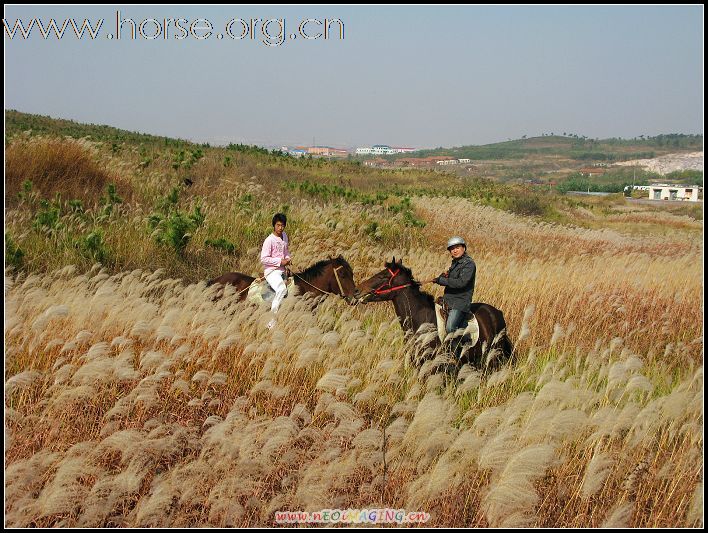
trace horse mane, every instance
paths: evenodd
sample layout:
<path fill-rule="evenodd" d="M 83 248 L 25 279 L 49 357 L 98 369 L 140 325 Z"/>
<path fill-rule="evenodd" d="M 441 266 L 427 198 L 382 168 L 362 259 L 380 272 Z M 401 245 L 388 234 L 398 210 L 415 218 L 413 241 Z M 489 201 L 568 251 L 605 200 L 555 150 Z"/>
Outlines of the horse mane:
<path fill-rule="evenodd" d="M 427 292 L 420 289 L 421 285 L 419 281 L 415 280 L 413 275 L 411 269 L 405 266 L 401 263 L 395 262 L 386 262 L 384 266 L 388 269 L 399 269 L 406 274 L 407 274 L 413 287 L 417 289 L 421 295 L 425 298 L 429 306 L 434 308 L 435 301 L 433 296 Z"/>
<path fill-rule="evenodd" d="M 311 281 L 324 273 L 325 267 L 332 263 L 336 263 L 339 266 L 346 267 L 353 275 L 353 269 L 341 255 L 336 258 L 321 260 L 307 268 L 303 271 L 296 274 L 307 282 Z"/>

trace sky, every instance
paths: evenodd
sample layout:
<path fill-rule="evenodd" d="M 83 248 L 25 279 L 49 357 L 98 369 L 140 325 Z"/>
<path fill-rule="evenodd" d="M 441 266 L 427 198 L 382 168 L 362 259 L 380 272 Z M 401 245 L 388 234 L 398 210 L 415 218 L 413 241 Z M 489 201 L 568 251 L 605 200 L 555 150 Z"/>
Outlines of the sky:
<path fill-rule="evenodd" d="M 596 138 L 703 132 L 703 6 L 696 6 L 212 6 L 5 6 L 4 15 L 4 108 L 213 144 L 244 143 L 268 146 L 325 145 L 350 148 L 375 144 L 424 148 L 485 144 L 547 133 L 571 133 Z M 69 25 L 62 37 L 42 38 L 36 22 L 47 26 L 53 17 L 59 26 L 72 17 L 79 28 L 86 18 L 94 29 L 103 20 L 95 39 L 77 38 Z M 15 25 L 20 20 L 25 28 L 35 19 L 31 34 L 25 39 Z M 131 39 L 131 24 L 143 32 Z M 116 17 L 124 22 L 118 40 Z M 333 20 L 329 32 L 325 40 L 324 23 Z"/>

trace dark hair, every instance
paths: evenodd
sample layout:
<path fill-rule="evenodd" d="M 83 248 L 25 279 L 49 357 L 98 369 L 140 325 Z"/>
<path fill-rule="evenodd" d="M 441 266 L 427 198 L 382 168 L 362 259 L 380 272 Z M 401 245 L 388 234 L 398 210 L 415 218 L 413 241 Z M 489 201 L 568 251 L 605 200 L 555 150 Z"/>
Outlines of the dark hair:
<path fill-rule="evenodd" d="M 281 222 L 283 225 L 287 225 L 287 218 L 285 214 L 281 213 L 276 213 L 273 218 L 272 221 L 272 226 L 274 227 L 277 222 Z"/>

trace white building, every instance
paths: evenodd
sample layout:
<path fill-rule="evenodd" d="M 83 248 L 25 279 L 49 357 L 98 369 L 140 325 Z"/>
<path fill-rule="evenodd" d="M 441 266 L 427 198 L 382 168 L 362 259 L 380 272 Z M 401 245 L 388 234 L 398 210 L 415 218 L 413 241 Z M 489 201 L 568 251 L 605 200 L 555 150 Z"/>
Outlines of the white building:
<path fill-rule="evenodd" d="M 375 155 L 390 155 L 395 153 L 395 152 L 390 146 L 384 145 L 375 145 L 373 146 L 372 147 L 372 153 Z"/>
<path fill-rule="evenodd" d="M 360 147 L 355 150 L 356 155 L 390 155 L 400 153 L 405 153 L 414 152 L 416 148 L 405 148 L 391 147 L 387 145 L 374 145 L 371 147 Z"/>
<path fill-rule="evenodd" d="M 649 199 L 654 200 L 668 200 L 691 201 L 698 201 L 699 190 L 703 188 L 696 185 L 692 186 L 660 185 L 649 185 Z"/>

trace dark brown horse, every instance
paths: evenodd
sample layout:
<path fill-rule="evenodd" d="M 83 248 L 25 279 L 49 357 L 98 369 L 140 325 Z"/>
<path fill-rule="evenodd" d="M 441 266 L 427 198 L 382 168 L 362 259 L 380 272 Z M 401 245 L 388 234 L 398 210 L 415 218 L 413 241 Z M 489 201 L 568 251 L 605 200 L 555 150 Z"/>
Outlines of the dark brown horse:
<path fill-rule="evenodd" d="M 354 296 L 358 303 L 364 303 L 382 301 L 391 301 L 404 331 L 412 333 L 420 332 L 422 326 L 429 331 L 437 325 L 434 296 L 420 290 L 420 283 L 414 280 L 411 270 L 402 265 L 402 261 L 396 262 L 395 257 L 392 262 L 386 264 L 383 270 L 358 285 Z M 459 365 L 467 363 L 480 368 L 497 366 L 511 357 L 513 350 L 513 346 L 506 332 L 506 323 L 502 312 L 489 304 L 481 303 L 472 303 L 471 312 L 476 318 L 479 326 L 479 339 L 475 346 L 463 348 L 461 357 L 458 361 Z M 429 347 L 441 346 L 438 334 L 429 334 Z"/>
<path fill-rule="evenodd" d="M 344 297 L 348 301 L 353 297 L 355 286 L 352 268 L 341 255 L 337 257 L 320 261 L 301 272 L 293 274 L 296 286 L 301 294 L 310 293 L 316 296 L 326 294 L 336 294 Z M 248 293 L 247 289 L 256 278 L 237 272 L 230 272 L 208 281 L 207 286 L 218 284 L 224 285 L 229 284 L 234 286 L 238 295 L 238 301 L 245 299 Z M 223 293 L 223 289 L 217 294 L 217 298 Z"/>

